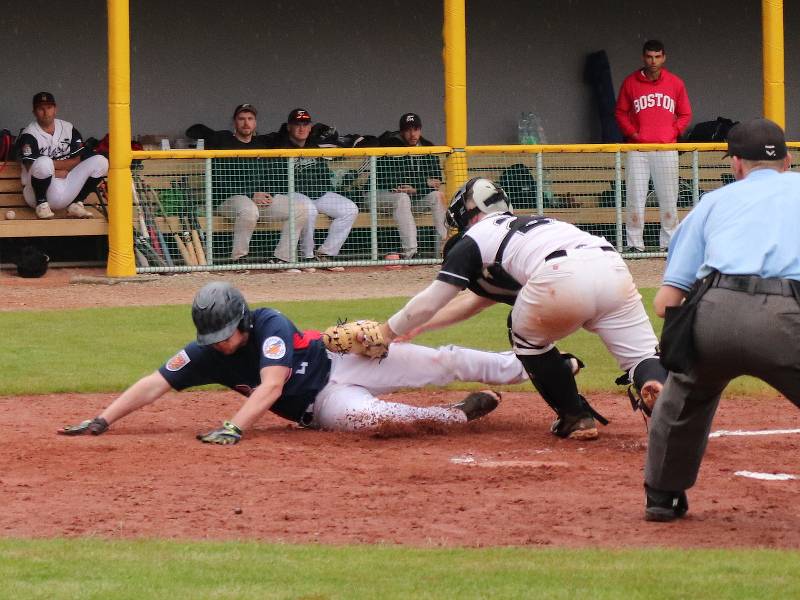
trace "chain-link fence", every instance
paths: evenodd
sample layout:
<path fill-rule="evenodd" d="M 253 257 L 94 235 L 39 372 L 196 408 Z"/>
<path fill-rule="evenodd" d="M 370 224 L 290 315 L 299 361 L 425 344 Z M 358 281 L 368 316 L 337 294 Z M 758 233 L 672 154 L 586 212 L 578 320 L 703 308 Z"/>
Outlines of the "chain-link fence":
<path fill-rule="evenodd" d="M 439 262 L 442 244 L 448 233 L 443 221 L 447 203 L 455 189 L 446 190 L 448 173 L 455 186 L 475 176 L 487 177 L 505 188 L 517 214 L 543 214 L 567 221 L 593 234 L 601 235 L 628 256 L 663 256 L 667 241 L 663 229 L 672 230 L 705 193 L 734 180 L 722 148 L 678 150 L 632 151 L 625 146 L 539 147 L 471 147 L 464 152 L 446 152 L 441 149 L 392 153 L 389 149 L 362 150 L 358 156 L 335 150 L 328 154 L 277 156 L 275 152 L 254 153 L 210 152 L 208 158 L 150 158 L 134 161 L 134 229 L 138 272 L 197 270 L 334 268 L 383 264 L 430 264 Z"/>

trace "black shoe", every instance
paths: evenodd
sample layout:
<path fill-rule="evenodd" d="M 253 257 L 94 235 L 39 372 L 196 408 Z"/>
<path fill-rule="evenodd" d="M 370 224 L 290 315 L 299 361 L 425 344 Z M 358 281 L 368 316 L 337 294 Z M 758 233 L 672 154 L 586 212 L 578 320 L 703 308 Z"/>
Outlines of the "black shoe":
<path fill-rule="evenodd" d="M 653 522 L 670 522 L 684 516 L 688 510 L 688 500 L 685 491 L 676 492 L 672 492 L 656 490 L 645 485 L 646 495 L 646 499 L 645 520 Z"/>
<path fill-rule="evenodd" d="M 644 249 L 642 249 L 634 247 L 628 247 L 625 249 L 625 253 L 630 254 L 642 254 L 646 252 Z"/>
<path fill-rule="evenodd" d="M 551 424 L 551 432 L 559 437 L 580 440 L 593 440 L 598 438 L 598 432 L 595 420 L 589 413 L 583 413 L 579 415 L 568 415 L 560 416 Z"/>
<path fill-rule="evenodd" d="M 450 405 L 451 408 L 456 408 L 464 412 L 468 422 L 482 417 L 496 409 L 499 403 L 501 397 L 500 393 L 490 390 L 485 391 L 475 392 L 471 393 L 460 402 Z"/>

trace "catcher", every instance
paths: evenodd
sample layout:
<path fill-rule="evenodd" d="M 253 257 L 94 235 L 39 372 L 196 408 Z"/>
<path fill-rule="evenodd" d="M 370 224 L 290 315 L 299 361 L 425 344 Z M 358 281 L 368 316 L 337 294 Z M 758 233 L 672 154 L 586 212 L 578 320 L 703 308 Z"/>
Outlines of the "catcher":
<path fill-rule="evenodd" d="M 424 331 L 444 327 L 468 318 L 499 301 L 513 306 L 509 320 L 509 337 L 515 352 L 543 399 L 557 414 L 550 430 L 559 437 L 588 441 L 598 437 L 596 422 L 607 423 L 578 392 L 573 370 L 555 346 L 557 341 L 582 327 L 599 335 L 625 373 L 617 382 L 630 381 L 631 404 L 648 415 L 668 376 L 657 355 L 657 339 L 626 264 L 606 239 L 583 232 L 571 224 L 545 217 L 515 217 L 505 192 L 490 180 L 475 177 L 462 186 L 453 197 L 447 213 L 448 224 L 459 232 L 446 243 L 444 261 L 435 281 L 413 298 L 384 324 L 364 326 L 361 332 L 343 334 L 341 338 L 353 337 L 372 354 L 380 356 L 396 336 L 405 341 Z"/>
<path fill-rule="evenodd" d="M 155 401 L 168 391 L 215 383 L 229 387 L 248 398 L 237 413 L 218 428 L 197 436 L 200 441 L 215 444 L 236 444 L 267 410 L 308 428 L 347 431 L 372 427 L 387 422 L 434 421 L 447 424 L 461 423 L 482 417 L 497 408 L 500 394 L 489 391 L 471 393 L 461 402 L 444 406 L 420 407 L 383 401 L 374 396 L 403 388 L 447 384 L 454 381 L 478 381 L 489 384 L 512 384 L 526 381 L 525 370 L 512 352 L 496 353 L 451 346 L 436 349 L 410 344 L 395 344 L 381 362 L 353 354 L 342 355 L 326 351 L 318 331 L 299 331 L 287 317 L 274 309 L 262 308 L 251 311 L 240 291 L 226 282 L 212 282 L 200 289 L 193 301 L 192 316 L 197 332 L 197 340 L 188 344 L 156 371 L 137 381 L 96 417 L 58 431 L 63 435 L 102 434 L 117 420 Z"/>

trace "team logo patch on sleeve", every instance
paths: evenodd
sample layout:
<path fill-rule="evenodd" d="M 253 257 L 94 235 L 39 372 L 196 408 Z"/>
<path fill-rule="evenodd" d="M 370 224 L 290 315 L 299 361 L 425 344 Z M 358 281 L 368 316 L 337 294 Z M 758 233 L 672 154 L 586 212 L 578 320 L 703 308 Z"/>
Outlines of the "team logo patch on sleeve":
<path fill-rule="evenodd" d="M 286 345 L 283 339 L 277 336 L 271 336 L 264 341 L 262 348 L 263 356 L 269 359 L 277 360 L 285 356 L 286 352 Z"/>
<path fill-rule="evenodd" d="M 173 372 L 177 372 L 188 364 L 191 360 L 185 350 L 181 350 L 166 363 L 166 370 Z"/>
<path fill-rule="evenodd" d="M 26 144 L 22 146 L 22 153 L 24 156 L 28 156 L 32 154 L 32 149 L 30 145 Z"/>

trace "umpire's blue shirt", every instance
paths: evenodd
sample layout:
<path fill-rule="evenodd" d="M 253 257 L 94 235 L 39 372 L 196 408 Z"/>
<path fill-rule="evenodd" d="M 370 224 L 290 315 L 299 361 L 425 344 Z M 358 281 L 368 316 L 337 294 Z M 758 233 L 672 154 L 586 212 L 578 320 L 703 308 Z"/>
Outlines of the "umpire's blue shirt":
<path fill-rule="evenodd" d="M 714 270 L 730 275 L 755 275 L 764 278 L 800 279 L 800 173 L 790 172 L 780 173 L 771 169 L 756 169 L 740 180 L 706 194 L 698 204 L 680 224 L 671 240 L 663 284 L 688 291 L 697 279 L 701 279 Z"/>

